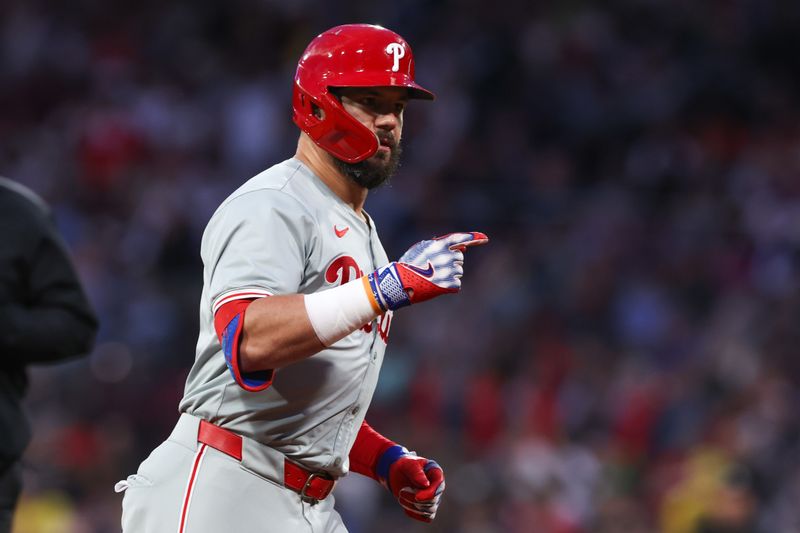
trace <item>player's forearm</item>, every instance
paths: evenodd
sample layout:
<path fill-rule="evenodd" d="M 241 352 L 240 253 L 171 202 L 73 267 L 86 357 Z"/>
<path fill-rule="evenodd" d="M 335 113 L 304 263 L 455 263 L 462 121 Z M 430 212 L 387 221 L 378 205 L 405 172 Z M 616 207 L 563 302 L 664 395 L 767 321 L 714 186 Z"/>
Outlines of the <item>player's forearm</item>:
<path fill-rule="evenodd" d="M 256 300 L 248 307 L 245 318 L 243 339 L 239 350 L 240 364 L 244 372 L 279 368 L 313 355 L 355 331 L 376 318 L 382 310 L 371 296 L 368 282 L 362 278 L 332 289 L 308 295 L 294 295 L 274 296 Z"/>
<path fill-rule="evenodd" d="M 245 317 L 242 339 L 239 349 L 239 359 L 242 371 L 247 372 L 280 368 L 314 355 L 324 348 L 314 331 L 307 314 L 302 294 L 272 296 L 255 300 L 248 306 Z"/>

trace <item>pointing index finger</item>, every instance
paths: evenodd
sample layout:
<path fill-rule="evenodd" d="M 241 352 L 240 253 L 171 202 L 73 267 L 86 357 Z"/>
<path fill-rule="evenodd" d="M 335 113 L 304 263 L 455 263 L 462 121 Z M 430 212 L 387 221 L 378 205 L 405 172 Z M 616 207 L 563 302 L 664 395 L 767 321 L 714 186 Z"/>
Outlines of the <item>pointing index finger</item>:
<path fill-rule="evenodd" d="M 459 250 L 463 252 L 466 248 L 481 245 L 487 243 L 489 240 L 485 234 L 481 232 L 459 232 L 445 235 L 440 237 L 437 237 L 433 240 L 438 240 L 447 239 L 450 250 Z"/>

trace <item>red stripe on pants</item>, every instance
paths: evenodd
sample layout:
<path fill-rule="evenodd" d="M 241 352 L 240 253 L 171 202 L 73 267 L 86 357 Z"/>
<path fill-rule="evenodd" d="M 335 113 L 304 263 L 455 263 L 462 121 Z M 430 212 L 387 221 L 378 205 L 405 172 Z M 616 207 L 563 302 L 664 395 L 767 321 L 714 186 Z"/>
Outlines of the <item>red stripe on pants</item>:
<path fill-rule="evenodd" d="M 184 533 L 185 531 L 186 517 L 192 492 L 195 484 L 200 463 L 204 455 L 206 448 L 206 444 L 203 443 L 196 455 L 187 487 L 182 508 L 179 528 L 178 533 Z"/>

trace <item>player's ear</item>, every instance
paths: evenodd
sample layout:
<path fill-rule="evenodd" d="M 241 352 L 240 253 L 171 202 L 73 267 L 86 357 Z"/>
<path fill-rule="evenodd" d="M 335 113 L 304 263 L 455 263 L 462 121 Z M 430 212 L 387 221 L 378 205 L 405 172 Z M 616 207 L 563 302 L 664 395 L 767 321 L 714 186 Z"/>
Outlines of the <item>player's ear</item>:
<path fill-rule="evenodd" d="M 323 109 L 322 109 L 318 106 L 314 104 L 312 104 L 312 109 L 314 116 L 320 120 L 324 120 L 325 118 L 325 113 Z"/>

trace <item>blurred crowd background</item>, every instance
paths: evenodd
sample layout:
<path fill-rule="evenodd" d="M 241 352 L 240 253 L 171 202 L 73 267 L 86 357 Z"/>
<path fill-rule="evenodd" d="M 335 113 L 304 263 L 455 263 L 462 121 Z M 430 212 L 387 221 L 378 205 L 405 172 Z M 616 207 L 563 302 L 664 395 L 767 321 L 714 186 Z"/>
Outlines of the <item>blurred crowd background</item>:
<path fill-rule="evenodd" d="M 386 435 L 441 462 L 449 485 L 436 523 L 425 527 L 408 520 L 384 490 L 370 480 L 348 475 L 336 490 L 337 503 L 352 533 L 429 531 L 463 533 L 681 533 L 800 532 L 800 101 L 800 2 L 772 0 L 629 0 L 552 2 L 455 0 L 366 1 L 264 0 L 193 1 L 5 0 L 0 4 L 0 173 L 30 186 L 50 203 L 101 320 L 100 338 L 91 356 L 65 365 L 35 369 L 28 404 L 36 435 L 25 459 L 25 492 L 14 533 L 101 533 L 119 531 L 120 497 L 112 489 L 170 432 L 195 349 L 201 279 L 199 243 L 203 228 L 216 206 L 245 179 L 294 153 L 297 135 L 290 113 L 291 82 L 298 57 L 312 36 L 338 23 L 377 22 L 404 35 L 416 51 L 418 81 L 438 94 L 434 104 L 413 102 L 406 114 L 404 165 L 389 186 L 371 195 L 367 203 L 390 257 L 397 257 L 414 241 L 454 230 L 484 230 L 492 243 L 468 253 L 463 294 L 398 313 L 369 421 Z"/>

